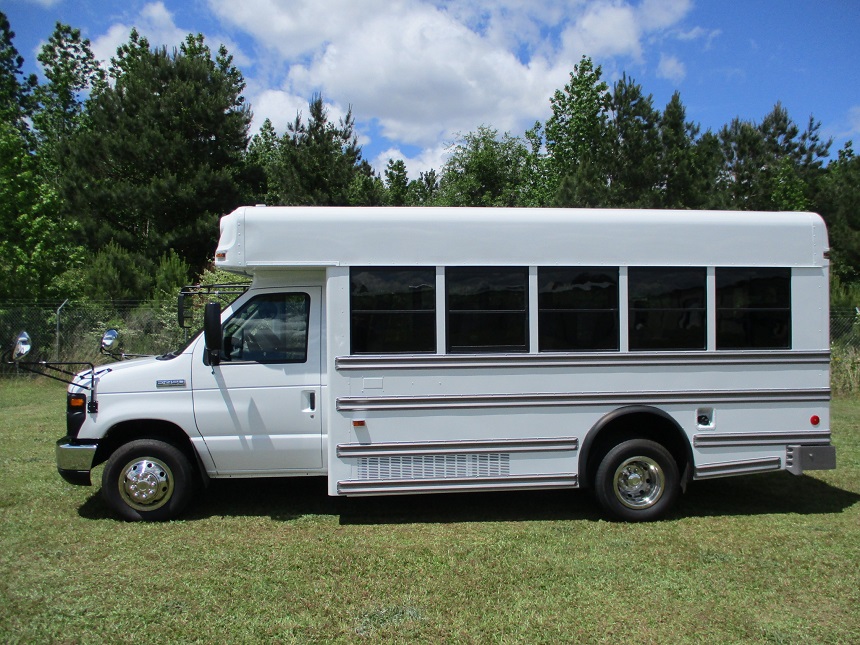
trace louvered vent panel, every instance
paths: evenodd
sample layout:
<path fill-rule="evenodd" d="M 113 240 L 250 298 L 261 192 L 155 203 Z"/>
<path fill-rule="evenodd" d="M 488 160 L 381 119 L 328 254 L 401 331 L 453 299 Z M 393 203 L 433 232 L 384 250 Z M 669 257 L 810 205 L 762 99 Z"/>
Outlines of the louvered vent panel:
<path fill-rule="evenodd" d="M 487 454 L 456 454 L 382 457 L 366 457 L 358 460 L 358 480 L 386 480 L 390 479 L 409 480 L 488 477 L 509 476 L 509 453 L 489 453 Z"/>

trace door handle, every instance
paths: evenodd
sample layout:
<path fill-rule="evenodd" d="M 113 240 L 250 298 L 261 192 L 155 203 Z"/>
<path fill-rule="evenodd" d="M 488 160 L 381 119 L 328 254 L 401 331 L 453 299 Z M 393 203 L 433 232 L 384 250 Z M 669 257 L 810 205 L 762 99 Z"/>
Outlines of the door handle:
<path fill-rule="evenodd" d="M 312 392 L 309 392 L 309 408 L 311 412 L 315 411 L 316 407 L 316 396 L 314 391 L 310 391 Z"/>

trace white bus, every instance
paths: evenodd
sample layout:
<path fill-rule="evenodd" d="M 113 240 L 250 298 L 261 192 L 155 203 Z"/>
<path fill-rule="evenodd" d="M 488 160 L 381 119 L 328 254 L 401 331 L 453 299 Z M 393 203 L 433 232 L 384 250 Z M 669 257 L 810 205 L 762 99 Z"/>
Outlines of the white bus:
<path fill-rule="evenodd" d="M 829 412 L 828 239 L 821 217 L 807 213 L 536 209 L 243 207 L 222 218 L 215 266 L 251 277 L 251 287 L 222 312 L 210 304 L 204 331 L 176 354 L 117 363 L 80 374 L 69 389 L 68 430 L 57 446 L 58 471 L 71 483 L 90 484 L 90 469 L 105 461 L 101 490 L 116 513 L 128 519 L 163 520 L 181 513 L 197 483 L 213 478 L 327 476 L 329 494 L 347 496 L 590 487 L 608 517 L 630 521 L 658 519 L 668 511 L 691 480 L 784 470 L 794 474 L 835 467 Z"/>

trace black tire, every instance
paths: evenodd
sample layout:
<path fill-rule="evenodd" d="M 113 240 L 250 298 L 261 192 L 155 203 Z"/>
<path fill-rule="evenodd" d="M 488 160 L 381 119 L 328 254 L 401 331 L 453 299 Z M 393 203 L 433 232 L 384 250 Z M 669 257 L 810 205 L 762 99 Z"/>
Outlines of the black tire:
<path fill-rule="evenodd" d="M 680 490 L 680 481 L 678 465 L 665 447 L 653 441 L 642 439 L 632 439 L 616 445 L 602 459 L 595 475 L 594 488 L 597 500 L 607 514 L 614 519 L 633 522 L 655 520 L 664 516 L 676 503 Z"/>
<path fill-rule="evenodd" d="M 117 449 L 110 457 L 104 469 L 102 479 L 102 496 L 109 506 L 124 519 L 132 521 L 162 521 L 175 518 L 184 510 L 191 498 L 194 486 L 194 470 L 189 460 L 182 451 L 169 443 L 152 439 L 142 439 L 130 442 Z"/>

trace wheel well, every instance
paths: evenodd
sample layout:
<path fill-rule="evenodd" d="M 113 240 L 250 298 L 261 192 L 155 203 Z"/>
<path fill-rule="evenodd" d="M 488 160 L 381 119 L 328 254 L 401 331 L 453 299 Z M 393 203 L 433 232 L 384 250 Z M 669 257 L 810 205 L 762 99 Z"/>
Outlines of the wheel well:
<path fill-rule="evenodd" d="M 112 427 L 104 438 L 100 440 L 93 462 L 93 467 L 108 460 L 113 452 L 123 445 L 135 440 L 144 439 L 152 439 L 159 440 L 172 445 L 183 452 L 193 466 L 200 472 L 198 456 L 188 436 L 178 425 L 162 420 L 141 419 L 121 422 Z"/>
<path fill-rule="evenodd" d="M 690 444 L 686 435 L 674 419 L 664 411 L 647 406 L 632 406 L 618 409 L 604 416 L 588 433 L 580 450 L 579 463 L 579 475 L 580 487 L 591 487 L 600 461 L 615 445 L 627 440 L 637 438 L 651 440 L 662 445 L 668 450 L 675 460 L 682 478 L 682 486 L 685 481 L 686 466 L 693 461 Z"/>

